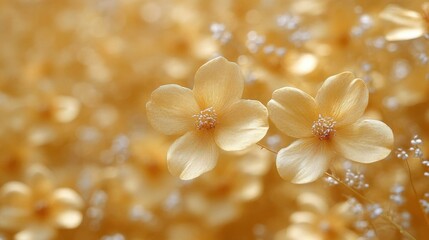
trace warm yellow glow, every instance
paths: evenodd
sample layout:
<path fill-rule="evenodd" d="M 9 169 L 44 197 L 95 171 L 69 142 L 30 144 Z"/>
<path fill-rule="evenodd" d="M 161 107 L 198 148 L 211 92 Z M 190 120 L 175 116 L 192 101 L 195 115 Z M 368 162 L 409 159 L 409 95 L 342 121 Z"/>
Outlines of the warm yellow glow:
<path fill-rule="evenodd" d="M 249 1 L 203 0 L 0 0 L 0 240 L 149 240 L 219 240 L 254 239 L 258 240 L 427 239 L 429 235 L 429 3 L 425 0 L 405 1 L 271 0 Z"/>

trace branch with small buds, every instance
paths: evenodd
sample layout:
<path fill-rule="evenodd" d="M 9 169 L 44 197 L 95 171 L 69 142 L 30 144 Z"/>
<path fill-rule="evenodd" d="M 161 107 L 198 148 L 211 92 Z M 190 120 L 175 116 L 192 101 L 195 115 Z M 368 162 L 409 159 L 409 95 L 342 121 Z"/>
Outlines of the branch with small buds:
<path fill-rule="evenodd" d="M 425 160 L 423 160 L 423 152 L 420 147 L 423 142 L 422 141 L 417 134 L 416 134 L 410 142 L 412 146 L 409 149 L 409 153 L 401 148 L 398 148 L 397 153 L 397 157 L 403 160 L 404 160 L 406 167 L 409 179 L 409 181 L 416 199 L 417 203 L 419 206 L 421 210 L 427 225 L 429 226 L 429 219 L 424 206 L 420 203 L 423 201 L 419 200 L 419 196 L 416 189 L 413 181 L 411 169 L 408 160 L 410 153 L 413 157 L 418 158 L 425 166 Z M 429 172 L 425 172 L 424 175 L 429 175 Z"/>
<path fill-rule="evenodd" d="M 334 185 L 340 184 L 342 185 L 350 191 L 359 198 L 368 203 L 373 205 L 377 204 L 375 202 L 369 199 L 343 181 L 334 175 L 328 172 L 325 172 L 325 174 L 330 181 L 331 182 L 336 184 Z M 409 239 L 413 240 L 417 239 L 412 235 L 400 225 L 394 221 L 390 215 L 383 211 L 384 212 L 380 212 L 380 216 L 384 219 L 386 220 L 396 227 L 401 234 Z M 267 147 L 259 143 L 257 143 L 257 145 L 266 150 L 277 155 L 278 153 L 277 151 L 270 149 Z"/>

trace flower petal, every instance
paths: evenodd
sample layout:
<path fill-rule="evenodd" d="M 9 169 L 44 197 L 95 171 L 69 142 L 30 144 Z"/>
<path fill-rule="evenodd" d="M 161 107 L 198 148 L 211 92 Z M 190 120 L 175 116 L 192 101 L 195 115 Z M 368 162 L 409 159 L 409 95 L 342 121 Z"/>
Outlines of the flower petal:
<path fill-rule="evenodd" d="M 47 240 L 52 239 L 56 236 L 56 232 L 54 228 L 52 226 L 40 223 L 41 224 L 34 224 L 29 226 L 16 234 L 14 239 L 17 240 Z"/>
<path fill-rule="evenodd" d="M 312 212 L 302 211 L 297 211 L 290 215 L 290 221 L 295 224 L 299 224 L 302 223 L 307 224 L 311 224 L 317 221 L 318 216 L 319 215 Z"/>
<path fill-rule="evenodd" d="M 83 217 L 82 213 L 80 211 L 74 210 L 65 210 L 60 212 L 56 215 L 54 219 L 56 226 L 67 229 L 72 229 L 77 227 L 81 224 Z"/>
<path fill-rule="evenodd" d="M 218 57 L 202 65 L 196 72 L 193 91 L 199 105 L 203 109 L 212 107 L 219 112 L 241 98 L 244 86 L 244 78 L 238 65 L 229 61 L 222 57 Z"/>
<path fill-rule="evenodd" d="M 153 92 L 151 96 L 151 100 L 146 104 L 147 114 L 148 120 L 155 129 L 167 135 L 182 134 L 191 129 L 194 128 L 194 120 L 192 116 L 200 111 L 193 95 L 192 90 L 175 84 L 169 84 L 160 87 Z"/>
<path fill-rule="evenodd" d="M 231 194 L 232 199 L 240 201 L 249 201 L 258 197 L 262 193 L 263 187 L 262 183 L 259 177 L 245 174 L 238 176 L 234 182 L 233 180 L 233 186 L 234 190 Z"/>
<path fill-rule="evenodd" d="M 26 185 L 19 182 L 9 182 L 2 186 L 0 190 L 0 228 L 11 229 L 18 229 L 27 224 L 27 220 L 29 219 L 32 212 L 32 196 L 31 189 Z"/>
<path fill-rule="evenodd" d="M 313 121 L 317 120 L 318 115 L 317 112 L 317 107 L 314 99 L 309 95 L 298 89 L 290 87 L 284 87 L 273 92 L 273 97 L 267 104 L 270 118 L 279 130 L 280 130 L 287 135 L 297 138 L 308 137 L 312 136 L 312 129 Z"/>
<path fill-rule="evenodd" d="M 345 72 L 329 77 L 323 84 L 317 93 L 316 100 L 321 114 L 326 117 L 331 117 L 336 120 L 336 125 L 339 126 L 350 124 L 356 121 L 363 115 L 368 103 L 368 90 L 363 80 L 356 78 L 352 72 Z"/>
<path fill-rule="evenodd" d="M 386 35 L 386 40 L 391 41 L 398 41 L 409 40 L 421 37 L 425 32 L 423 27 L 417 27 L 413 28 L 409 27 L 411 28 L 397 28 L 388 32 Z"/>
<path fill-rule="evenodd" d="M 218 148 L 216 145 L 210 132 L 202 132 L 206 130 L 203 130 L 199 132 L 195 131 L 189 132 L 175 141 L 170 148 L 167 155 L 167 161 L 170 172 L 184 180 L 189 180 L 197 177 L 204 173 L 213 169 L 217 163 L 218 155 Z"/>
<path fill-rule="evenodd" d="M 385 158 L 390 154 L 393 144 L 393 133 L 389 126 L 380 121 L 374 120 L 363 120 L 353 124 L 337 129 L 336 135 L 332 138 L 336 151 L 345 158 L 362 163 L 371 163 Z"/>
<path fill-rule="evenodd" d="M 32 165 L 26 169 L 26 181 L 28 182 L 28 186 L 32 189 L 34 195 L 43 196 L 45 196 L 52 192 L 55 187 L 55 183 L 54 176 L 50 170 L 43 165 L 39 164 L 35 164 L 33 165 Z"/>
<path fill-rule="evenodd" d="M 278 239 L 276 235 L 275 240 L 299 240 L 303 239 L 308 240 L 323 240 L 324 235 L 321 235 L 319 231 L 316 230 L 318 229 L 311 226 L 313 225 L 302 223 L 298 224 L 294 224 L 289 226 L 286 231 L 283 239 L 279 237 Z"/>
<path fill-rule="evenodd" d="M 423 21 L 424 21 L 421 15 L 417 12 L 403 8 L 399 6 L 391 4 L 386 7 L 380 14 L 380 18 L 400 25 L 409 26 L 423 25 Z"/>
<path fill-rule="evenodd" d="M 391 41 L 397 41 L 414 39 L 422 36 L 425 32 L 425 25 L 423 17 L 417 12 L 413 11 L 400 7 L 396 5 L 388 5 L 380 14 L 380 18 L 381 18 L 394 24 L 393 29 L 386 34 L 386 40 Z"/>
<path fill-rule="evenodd" d="M 322 215 L 327 213 L 329 209 L 329 207 L 325 199 L 320 195 L 315 193 L 309 192 L 305 192 L 301 194 L 297 197 L 297 201 L 300 209 L 307 212 L 311 212 L 315 214 Z"/>
<path fill-rule="evenodd" d="M 287 147 L 280 150 L 277 156 L 276 162 L 278 171 L 281 177 L 286 180 L 291 180 L 292 183 L 300 184 L 312 182 L 319 178 L 327 170 L 330 160 L 333 156 L 333 152 L 328 147 L 325 143 L 327 141 L 321 141 L 316 138 L 306 138 L 297 140 Z"/>
<path fill-rule="evenodd" d="M 54 191 L 52 195 L 51 200 L 53 203 L 53 209 L 54 215 L 53 220 L 57 226 L 64 228 L 70 229 L 75 228 L 80 225 L 83 217 L 81 212 L 79 211 L 83 206 L 83 200 L 76 192 L 71 189 L 65 188 L 61 188 Z"/>
<path fill-rule="evenodd" d="M 215 133 L 215 140 L 219 147 L 226 151 L 235 151 L 242 150 L 260 141 L 265 135 L 268 130 L 268 113 L 266 108 L 259 101 L 253 100 L 240 100 L 229 107 L 227 111 L 219 118 L 219 122 L 216 126 Z"/>
<path fill-rule="evenodd" d="M 429 18 L 429 2 L 425 2 L 422 4 L 423 16 L 427 19 L 428 16 Z"/>

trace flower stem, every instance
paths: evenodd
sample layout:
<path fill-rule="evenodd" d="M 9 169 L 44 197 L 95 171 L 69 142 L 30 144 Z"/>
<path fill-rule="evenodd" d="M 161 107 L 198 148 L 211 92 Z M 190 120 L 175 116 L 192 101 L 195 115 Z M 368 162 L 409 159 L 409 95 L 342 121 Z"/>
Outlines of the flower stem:
<path fill-rule="evenodd" d="M 408 159 L 403 160 L 405 161 L 408 172 L 408 173 L 410 184 L 414 193 L 417 203 L 419 206 L 421 210 L 427 225 L 429 226 L 429 220 L 427 215 L 426 215 L 422 206 L 418 200 L 418 195 L 414 185 L 410 166 L 408 162 Z"/>
<path fill-rule="evenodd" d="M 325 172 L 325 174 L 341 184 L 345 187 L 352 192 L 361 199 L 371 204 L 375 204 L 375 202 L 367 198 L 363 195 L 354 189 L 352 188 L 344 182 L 332 174 Z M 402 235 L 410 239 L 415 240 L 417 239 L 413 236 L 401 226 L 392 219 L 389 215 L 384 212 L 381 215 L 384 219 L 388 221 L 397 228 Z"/>
<path fill-rule="evenodd" d="M 255 143 L 263 149 L 267 149 L 266 150 L 277 155 L 279 153 L 275 151 L 274 150 L 270 149 L 267 147 L 259 143 Z"/>
<path fill-rule="evenodd" d="M 327 172 L 325 172 L 325 174 L 341 184 L 356 195 L 356 196 L 365 201 L 371 204 L 374 204 L 375 202 L 367 198 L 363 195 L 354 189 L 349 186 L 344 182 L 338 178 L 334 175 Z M 392 218 L 384 212 L 381 215 L 384 219 L 388 221 L 397 228 L 400 233 L 404 236 L 412 240 L 416 240 L 416 238 L 407 231 L 401 226 L 395 222 L 394 222 Z M 257 143 L 257 145 L 266 150 L 277 155 L 279 153 L 259 143 Z"/>

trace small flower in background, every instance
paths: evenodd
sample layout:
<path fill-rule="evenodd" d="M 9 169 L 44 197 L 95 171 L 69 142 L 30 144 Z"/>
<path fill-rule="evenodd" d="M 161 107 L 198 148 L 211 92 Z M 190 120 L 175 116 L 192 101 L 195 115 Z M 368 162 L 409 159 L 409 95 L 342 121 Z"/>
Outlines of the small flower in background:
<path fill-rule="evenodd" d="M 144 135 L 131 140 L 131 156 L 130 161 L 140 177 L 142 182 L 138 188 L 139 193 L 144 196 L 143 200 L 145 204 L 144 205 L 149 208 L 160 205 L 168 196 L 178 188 L 179 180 L 171 175 L 168 171 L 166 162 L 165 161 L 165 153 L 168 148 L 168 142 L 164 135 L 156 134 L 145 133 Z"/>
<path fill-rule="evenodd" d="M 385 123 L 375 120 L 360 120 L 368 104 L 368 90 L 364 82 L 349 72 L 344 72 L 328 78 L 319 90 L 315 99 L 301 90 L 290 87 L 285 87 L 274 91 L 272 100 L 269 101 L 268 106 L 270 117 L 279 130 L 287 135 L 298 139 L 286 148 L 281 149 L 276 160 L 278 170 L 282 178 L 290 180 L 294 183 L 306 183 L 314 181 L 318 178 L 328 169 L 330 161 L 340 156 L 353 161 L 364 163 L 371 163 L 385 158 L 391 151 L 393 143 L 393 132 Z"/>
<path fill-rule="evenodd" d="M 96 232 L 98 231 L 109 230 L 104 233 L 109 233 L 111 226 L 116 226 L 116 230 L 128 228 L 130 224 L 138 223 L 148 227 L 155 227 L 157 223 L 154 218 L 152 210 L 162 204 L 163 196 L 159 196 L 161 191 L 165 191 L 160 184 L 160 190 L 148 193 L 145 182 L 140 178 L 139 172 L 135 165 L 130 165 L 124 164 L 102 168 L 87 169 L 87 171 L 91 171 L 92 177 L 95 181 L 89 187 L 89 201 L 87 210 L 85 216 L 88 221 L 86 223 Z M 154 200 L 156 199 L 160 200 L 155 205 Z M 142 231 L 144 226 L 141 226 Z"/>
<path fill-rule="evenodd" d="M 429 211 L 429 166 L 427 153 L 429 149 L 429 86 L 428 27 L 421 37 L 410 41 L 392 42 L 385 39 L 385 32 L 407 25 L 381 19 L 379 13 L 390 4 L 397 4 L 424 16 L 420 6 L 429 0 L 409 1 L 335 1 L 330 0 L 272 1 L 186 1 L 133 0 L 127 1 L 103 0 L 28 1 L 0 1 L 0 25 L 3 33 L 0 48 L 0 188 L 12 182 L 22 182 L 32 194 L 40 187 L 27 182 L 24 174 L 36 163 L 51 168 L 58 187 L 74 188 L 85 202 L 80 226 L 72 229 L 62 229 L 51 224 L 56 239 L 66 240 L 81 239 L 115 240 L 134 239 L 202 240 L 273 239 L 276 233 L 293 225 L 300 240 L 312 236 L 336 239 L 328 232 L 336 232 L 339 239 L 345 238 L 337 221 L 344 220 L 344 215 L 338 216 L 332 208 L 348 199 L 356 198 L 353 223 L 349 226 L 359 235 L 353 239 L 427 239 L 429 226 L 424 219 Z M 366 165 L 354 164 L 346 168 L 346 161 L 337 159 L 329 165 L 330 183 L 337 185 L 329 188 L 323 181 L 301 185 L 282 180 L 273 165 L 276 156 L 254 144 L 243 152 L 224 152 L 218 142 L 219 157 L 215 169 L 191 181 L 183 181 L 170 173 L 166 156 L 172 141 L 189 132 L 214 132 L 221 128 L 221 118 L 217 108 L 215 129 L 197 130 L 197 119 L 208 106 L 202 106 L 197 102 L 197 111 L 191 113 L 191 129 L 175 136 L 167 136 L 151 128 L 144 108 L 154 90 L 164 84 L 177 84 L 191 89 L 193 99 L 193 76 L 201 64 L 215 56 L 224 56 L 238 64 L 245 78 L 243 98 L 254 99 L 266 104 L 272 97 L 273 91 L 284 86 L 294 86 L 314 97 L 326 74 L 349 70 L 364 80 L 372 96 L 363 118 L 385 121 L 395 134 L 395 148 L 402 146 L 408 157 L 402 161 L 388 160 Z M 304 192 L 316 192 L 328 205 L 327 211 L 311 211 L 294 200 Z M 270 149 L 279 150 L 296 140 L 272 127 L 262 141 Z M 334 218 L 329 231 L 324 224 L 298 222 L 288 218 L 295 212 L 311 213 L 318 219 Z M 37 221 L 33 213 L 20 220 L 23 224 L 19 230 L 0 226 L 0 239 L 12 239 L 29 224 Z M 409 149 L 409 139 L 417 133 L 424 143 Z M 406 162 L 409 166 L 416 192 L 412 188 Z M 337 122 L 331 142 L 339 135 Z M 214 75 L 221 75 L 225 68 L 216 68 Z M 210 155 L 206 154 L 199 163 L 205 164 Z M 390 191 L 397 184 L 404 186 L 403 192 L 400 188 Z M 0 221 L 14 222 L 2 215 Z M 37 237 L 47 240 L 40 230 Z M 312 200 L 315 205 L 322 205 L 320 200 Z M 164 124 L 163 129 L 174 125 Z M 235 88 L 225 87 L 227 92 Z"/>
<path fill-rule="evenodd" d="M 46 157 L 40 149 L 29 144 L 22 137 L 15 136 L 11 137 L 14 141 L 21 141 L 21 144 L 19 145 L 8 143 L 3 143 L 0 147 L 0 186 L 4 184 L 12 179 L 17 176 L 21 177 L 25 172 L 28 167 L 35 163 L 40 163 L 46 161 Z"/>
<path fill-rule="evenodd" d="M 186 211 L 192 215 L 200 217 L 205 224 L 213 227 L 225 225 L 240 217 L 243 214 L 244 204 L 257 199 L 263 194 L 263 176 L 268 172 L 271 165 L 271 161 L 269 161 L 269 152 L 260 150 L 262 149 L 255 145 L 243 151 L 221 154 L 219 158 L 220 165 L 212 171 L 193 181 L 184 189 L 184 202 Z"/>
<path fill-rule="evenodd" d="M 0 228 L 6 229 L 12 231 L 16 231 L 15 239 L 19 240 L 34 239 L 53 239 L 56 234 L 56 229 L 70 229 L 77 228 L 82 222 L 82 214 L 80 210 L 83 206 L 83 200 L 75 191 L 69 188 L 55 188 L 53 176 L 46 168 L 40 165 L 34 165 L 29 168 L 27 175 L 27 184 L 19 182 L 9 182 L 2 186 L 0 190 Z"/>
<path fill-rule="evenodd" d="M 422 7 L 423 11 L 422 15 L 421 13 L 406 9 L 396 5 L 389 5 L 380 13 L 380 17 L 385 20 L 395 25 L 395 27 L 386 34 L 386 39 L 389 41 L 395 41 L 408 40 L 415 39 L 421 37 L 428 32 L 429 28 L 429 2 L 425 2 Z"/>
<path fill-rule="evenodd" d="M 268 129 L 267 110 L 258 100 L 241 100 L 244 86 L 244 78 L 238 66 L 222 57 L 218 57 L 200 67 L 195 76 L 194 86 L 193 90 L 173 84 L 161 86 L 152 93 L 150 101 L 146 105 L 148 118 L 152 126 L 157 130 L 167 135 L 183 135 L 173 143 L 168 152 L 167 157 L 168 167 L 171 173 L 185 180 L 192 179 L 214 168 L 217 161 L 220 148 L 226 151 L 233 151 L 242 150 L 256 143 L 264 137 Z"/>
<path fill-rule="evenodd" d="M 326 199 L 319 195 L 311 192 L 305 192 L 297 197 L 299 211 L 294 212 L 290 217 L 291 224 L 286 228 L 277 232 L 274 239 L 277 240 L 320 239 L 358 239 L 358 234 L 352 230 L 353 228 L 353 222 L 356 220 L 352 211 L 351 210 L 352 205 L 347 202 L 342 202 L 330 207 Z"/>

